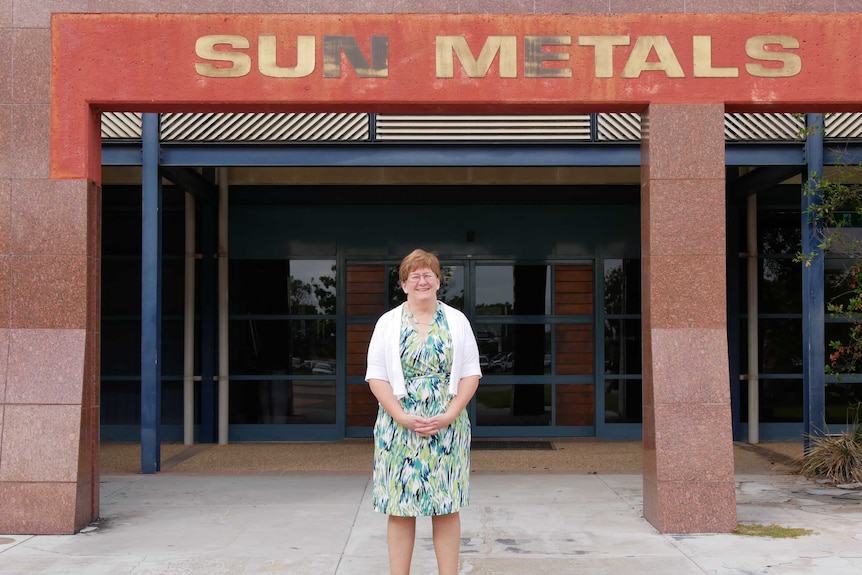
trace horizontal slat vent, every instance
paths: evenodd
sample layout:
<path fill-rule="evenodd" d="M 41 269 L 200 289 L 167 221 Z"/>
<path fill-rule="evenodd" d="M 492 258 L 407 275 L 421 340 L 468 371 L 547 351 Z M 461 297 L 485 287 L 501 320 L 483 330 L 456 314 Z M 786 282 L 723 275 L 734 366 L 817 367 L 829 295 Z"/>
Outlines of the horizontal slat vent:
<path fill-rule="evenodd" d="M 577 115 L 499 115 L 495 116 L 469 115 L 397 115 L 381 114 L 377 116 L 376 131 L 377 139 L 382 141 L 529 141 L 590 140 L 590 118 L 589 114 Z"/>
<path fill-rule="evenodd" d="M 162 114 L 161 141 L 184 142 L 333 142 L 366 141 L 370 139 L 368 114 L 296 114 L 284 113 L 250 114 L 217 113 L 173 114 Z M 461 116 L 381 115 L 377 116 L 377 139 L 387 141 L 591 141 L 590 115 Z M 804 138 L 804 119 L 792 114 L 759 114 L 735 113 L 725 115 L 725 136 L 727 141 L 797 141 Z M 596 133 L 599 141 L 639 141 L 641 136 L 640 115 L 632 113 L 597 113 Z M 110 112 L 101 114 L 101 137 L 107 140 L 126 139 L 139 140 L 142 136 L 142 114 L 130 112 Z M 837 139 L 862 138 L 862 113 L 826 114 L 826 138 Z"/>

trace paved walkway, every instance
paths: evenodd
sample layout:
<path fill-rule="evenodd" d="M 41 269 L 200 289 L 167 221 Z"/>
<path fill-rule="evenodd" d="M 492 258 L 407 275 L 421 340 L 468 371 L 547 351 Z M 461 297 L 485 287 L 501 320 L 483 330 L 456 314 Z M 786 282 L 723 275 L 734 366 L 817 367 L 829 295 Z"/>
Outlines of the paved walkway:
<path fill-rule="evenodd" d="M 814 534 L 794 539 L 773 539 L 725 534 L 691 535 L 661 535 L 642 516 L 642 477 L 638 474 L 477 472 L 472 476 L 472 506 L 462 512 L 462 549 L 460 573 L 476 575 L 573 574 L 797 574 L 862 575 L 862 491 L 824 487 L 788 474 L 737 475 L 738 521 L 812 529 Z M 226 574 L 359 575 L 388 573 L 385 536 L 386 518 L 371 511 L 370 478 L 367 474 L 190 475 L 169 472 L 156 475 L 114 475 L 101 477 L 101 521 L 75 536 L 0 536 L 0 573 L 61 575 L 215 575 Z M 428 519 L 419 519 L 413 575 L 433 575 L 436 571 Z"/>

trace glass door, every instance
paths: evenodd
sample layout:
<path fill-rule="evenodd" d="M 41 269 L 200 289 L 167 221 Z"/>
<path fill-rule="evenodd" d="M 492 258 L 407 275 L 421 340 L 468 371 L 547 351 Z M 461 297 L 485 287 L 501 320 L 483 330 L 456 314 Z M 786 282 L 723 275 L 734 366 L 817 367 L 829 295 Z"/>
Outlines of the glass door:
<path fill-rule="evenodd" d="M 490 261 L 473 263 L 473 294 L 472 319 L 479 346 L 484 375 L 474 402 L 473 422 L 475 435 L 482 437 L 531 436 L 591 436 L 595 433 L 594 322 L 593 296 L 594 284 L 592 263 L 511 263 Z"/>
<path fill-rule="evenodd" d="M 477 338 L 483 375 L 478 391 L 469 408 L 475 436 L 480 437 L 547 436 L 592 436 L 595 432 L 594 274 L 592 262 L 526 264 L 513 262 L 453 260 L 441 258 L 442 281 L 438 299 L 465 312 L 471 321 Z M 398 262 L 348 263 L 346 289 L 347 317 L 347 436 L 369 437 L 377 411 L 377 403 L 364 381 L 365 355 L 375 321 L 379 315 L 404 301 L 398 280 Z"/>

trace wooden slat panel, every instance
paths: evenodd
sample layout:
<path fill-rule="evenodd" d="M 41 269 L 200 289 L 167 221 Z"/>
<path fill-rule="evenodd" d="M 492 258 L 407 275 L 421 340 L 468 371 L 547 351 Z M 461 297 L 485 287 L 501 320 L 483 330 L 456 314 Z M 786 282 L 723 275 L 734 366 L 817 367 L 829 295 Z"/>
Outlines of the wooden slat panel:
<path fill-rule="evenodd" d="M 385 267 L 381 265 L 373 266 L 356 266 L 350 265 L 347 271 L 347 289 L 346 293 L 347 311 L 347 316 L 375 316 L 380 315 L 386 311 L 385 293 L 386 289 Z"/>
<path fill-rule="evenodd" d="M 555 330 L 556 340 L 555 370 L 558 375 L 587 375 L 593 373 L 594 352 L 593 329 L 592 325 L 584 324 L 575 325 L 558 325 Z"/>
<path fill-rule="evenodd" d="M 376 399 L 367 386 L 355 385 L 351 385 L 347 387 L 347 425 L 353 427 L 373 427 L 378 411 L 378 404 Z"/>
<path fill-rule="evenodd" d="M 347 325 L 347 332 L 346 374 L 352 376 L 358 375 L 364 377 L 366 370 L 366 365 L 368 346 L 373 330 L 373 325 Z"/>
<path fill-rule="evenodd" d="M 555 298 L 555 313 L 563 315 L 591 315 L 593 311 L 593 270 L 591 264 L 581 266 L 556 266 L 555 271 L 555 282 L 554 286 Z"/>
<path fill-rule="evenodd" d="M 594 385 L 556 385 L 556 421 L 558 425 L 590 426 L 594 425 Z"/>

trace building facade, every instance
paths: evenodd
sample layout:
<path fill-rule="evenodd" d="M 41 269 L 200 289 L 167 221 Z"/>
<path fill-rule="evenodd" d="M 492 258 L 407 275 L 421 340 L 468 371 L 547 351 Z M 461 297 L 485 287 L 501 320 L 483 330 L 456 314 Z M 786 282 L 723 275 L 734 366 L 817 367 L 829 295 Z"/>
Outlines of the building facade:
<path fill-rule="evenodd" d="M 470 409 L 476 437 L 549 436 L 643 437 L 645 517 L 663 532 L 726 531 L 736 526 L 732 440 L 791 437 L 824 424 L 841 424 L 841 411 L 860 397 L 859 384 L 824 379 L 825 334 L 843 327 L 825 318 L 823 301 L 840 291 L 843 263 L 818 258 L 811 267 L 793 263 L 795 253 L 813 245 L 803 213 L 808 175 L 854 155 L 859 121 L 853 65 L 833 55 L 862 23 L 857 2 L 659 2 L 646 12 L 641 2 L 452 2 L 420 7 L 391 3 L 186 3 L 183 13 L 145 3 L 0 1 L 0 44 L 7 48 L 0 109 L 0 359 L 0 532 L 64 533 L 77 531 L 98 515 L 98 451 L 100 440 L 140 440 L 143 472 L 158 471 L 160 441 L 332 440 L 369 436 L 376 405 L 362 380 L 365 348 L 376 316 L 400 301 L 395 272 L 401 257 L 416 246 L 437 252 L 445 269 L 441 298 L 465 311 L 475 327 L 486 375 Z"/>

